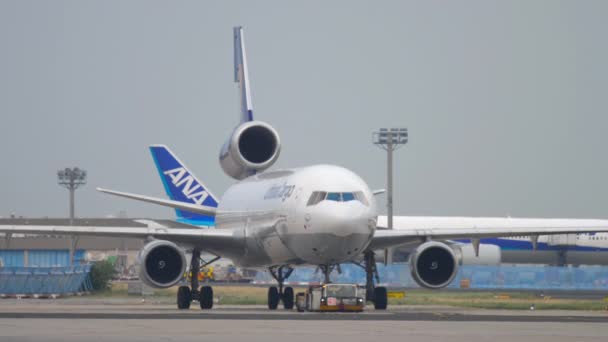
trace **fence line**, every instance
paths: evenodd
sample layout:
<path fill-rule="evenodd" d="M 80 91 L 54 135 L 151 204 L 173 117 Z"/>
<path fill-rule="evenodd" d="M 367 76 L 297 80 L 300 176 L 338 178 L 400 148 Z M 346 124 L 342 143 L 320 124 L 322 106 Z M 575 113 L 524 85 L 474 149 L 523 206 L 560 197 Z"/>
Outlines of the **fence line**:
<path fill-rule="evenodd" d="M 89 276 L 91 265 L 79 265 L 75 266 L 53 267 L 6 267 L 0 268 L 0 296 L 30 296 L 34 295 L 41 296 L 49 296 L 70 294 L 90 291 L 92 288 Z"/>
<path fill-rule="evenodd" d="M 551 289 L 576 290 L 608 290 L 608 266 L 589 266 L 573 267 L 514 265 L 486 266 L 474 266 L 461 266 L 456 277 L 448 287 L 453 288 L 461 287 L 461 280 L 465 281 L 466 287 L 474 289 Z M 395 264 L 387 266 L 378 263 L 378 270 L 381 284 L 385 284 L 389 286 L 418 287 L 411 276 L 408 264 Z M 344 264 L 341 268 L 341 274 L 335 271 L 331 274 L 331 280 L 335 282 L 356 283 L 365 284 L 365 273 L 359 266 Z M 322 272 L 318 271 L 315 267 L 305 267 L 296 269 L 288 281 L 294 283 L 321 282 L 323 278 Z M 260 283 L 275 283 L 267 272 L 259 272 L 254 281 Z"/>

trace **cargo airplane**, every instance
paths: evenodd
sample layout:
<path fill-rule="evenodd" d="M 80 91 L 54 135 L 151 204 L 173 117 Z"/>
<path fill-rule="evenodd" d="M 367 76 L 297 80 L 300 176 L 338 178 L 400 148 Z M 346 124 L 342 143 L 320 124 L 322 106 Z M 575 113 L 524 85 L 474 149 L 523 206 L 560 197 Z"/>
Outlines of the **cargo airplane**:
<path fill-rule="evenodd" d="M 103 189 L 98 189 L 103 192 L 176 209 L 181 220 L 192 224 L 192 228 L 172 228 L 152 226 L 147 228 L 63 226 L 0 226 L 0 232 L 11 233 L 85 235 L 142 238 L 148 241 L 139 254 L 141 280 L 157 289 L 171 287 L 181 282 L 188 267 L 192 273 L 190 286 L 180 286 L 177 295 L 177 304 L 180 309 L 187 309 L 195 299 L 204 310 L 213 307 L 213 289 L 209 286 L 199 287 L 197 273 L 207 263 L 200 258 L 201 251 L 232 260 L 237 266 L 267 268 L 279 285 L 268 289 L 268 307 L 275 310 L 281 302 L 286 310 L 294 307 L 294 290 L 283 285 L 294 268 L 303 265 L 316 265 L 324 272 L 324 282 L 330 282 L 330 273 L 339 263 L 354 262 L 366 270 L 366 297 L 378 310 L 387 308 L 387 288 L 377 286 L 376 252 L 403 245 L 411 250 L 409 267 L 414 279 L 422 286 L 433 289 L 443 288 L 453 280 L 462 261 L 462 245 L 451 241 L 470 238 L 476 257 L 485 252 L 479 239 L 529 235 L 534 244 L 539 235 L 570 234 L 608 231 L 608 221 L 591 219 L 532 219 L 453 217 L 394 217 L 393 229 L 387 229 L 387 217 L 378 215 L 374 193 L 360 177 L 346 168 L 330 165 L 315 165 L 301 168 L 267 171 L 278 159 L 281 148 L 279 134 L 270 124 L 254 119 L 242 27 L 235 27 L 234 32 L 235 80 L 239 85 L 241 105 L 240 121 L 220 151 L 219 162 L 224 172 L 238 181 L 219 199 L 202 183 L 163 145 L 153 145 L 151 149 L 167 193 L 173 194 L 170 199 L 165 199 Z M 213 226 L 208 229 L 200 228 L 198 224 Z"/>

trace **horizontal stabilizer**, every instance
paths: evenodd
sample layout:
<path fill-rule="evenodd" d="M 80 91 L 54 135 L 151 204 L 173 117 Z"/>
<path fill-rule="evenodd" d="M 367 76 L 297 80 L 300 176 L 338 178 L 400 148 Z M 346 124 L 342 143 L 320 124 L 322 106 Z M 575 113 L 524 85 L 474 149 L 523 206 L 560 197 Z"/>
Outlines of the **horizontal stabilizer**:
<path fill-rule="evenodd" d="M 216 212 L 216 208 L 202 205 L 194 204 L 183 202 L 163 199 L 147 196 L 129 193 L 110 190 L 101 188 L 97 188 L 98 191 L 109 194 L 136 200 L 155 204 L 172 208 L 205 215 L 214 216 Z"/>

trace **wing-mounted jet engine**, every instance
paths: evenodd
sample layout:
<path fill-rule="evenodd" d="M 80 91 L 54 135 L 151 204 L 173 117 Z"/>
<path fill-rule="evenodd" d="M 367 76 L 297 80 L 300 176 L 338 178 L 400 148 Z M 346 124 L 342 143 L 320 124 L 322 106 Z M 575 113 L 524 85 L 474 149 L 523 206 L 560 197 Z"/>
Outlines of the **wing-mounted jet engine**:
<path fill-rule="evenodd" d="M 281 147 L 279 135 L 273 127 L 266 123 L 259 121 L 248 121 L 238 126 L 223 146 L 220 153 L 220 163 L 222 168 L 226 174 L 235 179 L 240 180 L 258 172 L 264 171 L 275 163 L 279 156 Z"/>
<path fill-rule="evenodd" d="M 477 256 L 473 247 L 469 244 L 448 243 L 437 241 L 429 241 L 418 246 L 410 255 L 410 270 L 413 278 L 420 286 L 431 289 L 438 289 L 443 288 L 449 285 L 457 274 L 460 265 L 499 265 L 501 261 L 500 247 L 488 244 L 480 244 Z"/>
<path fill-rule="evenodd" d="M 187 264 L 185 253 L 182 249 L 172 242 L 163 240 L 155 240 L 145 245 L 143 249 L 139 252 L 137 259 L 139 266 L 139 275 L 141 280 L 147 285 L 156 288 L 167 288 L 172 286 L 179 282 L 183 277 Z"/>
<path fill-rule="evenodd" d="M 426 288 L 435 289 L 443 288 L 451 283 L 457 273 L 461 258 L 460 254 L 447 244 L 439 241 L 429 241 L 420 245 L 411 253 L 409 265 L 413 279 L 421 286 Z"/>

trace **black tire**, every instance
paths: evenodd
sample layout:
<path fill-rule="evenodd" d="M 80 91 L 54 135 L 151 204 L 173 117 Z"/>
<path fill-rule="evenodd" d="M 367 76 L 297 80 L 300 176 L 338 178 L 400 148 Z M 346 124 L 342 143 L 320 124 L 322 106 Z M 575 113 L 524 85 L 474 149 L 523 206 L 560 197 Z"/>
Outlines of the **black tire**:
<path fill-rule="evenodd" d="M 277 287 L 274 287 L 274 286 L 269 288 L 268 293 L 268 308 L 271 310 L 276 310 L 278 306 L 280 299 L 279 293 Z"/>
<path fill-rule="evenodd" d="M 283 299 L 283 303 L 284 309 L 288 310 L 292 310 L 294 306 L 294 291 L 292 287 L 286 287 L 284 290 L 282 298 Z"/>
<path fill-rule="evenodd" d="M 211 286 L 202 286 L 200 291 L 199 298 L 200 305 L 201 309 L 211 309 L 213 306 L 213 291 Z"/>
<path fill-rule="evenodd" d="M 387 289 L 384 287 L 376 287 L 374 290 L 374 306 L 376 310 L 386 310 L 387 306 Z"/>
<path fill-rule="evenodd" d="M 185 286 L 182 286 L 178 288 L 177 297 L 177 303 L 178 309 L 188 309 L 190 308 L 191 300 L 192 300 L 191 295 L 191 291 L 189 287 Z"/>

